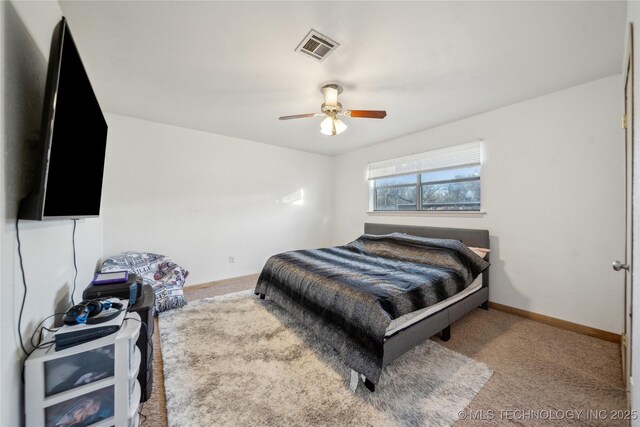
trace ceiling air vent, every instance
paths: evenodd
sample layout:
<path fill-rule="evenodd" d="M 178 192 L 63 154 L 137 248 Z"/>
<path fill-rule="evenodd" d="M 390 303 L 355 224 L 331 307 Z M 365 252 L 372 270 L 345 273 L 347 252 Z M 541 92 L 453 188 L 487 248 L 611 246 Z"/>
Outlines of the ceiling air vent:
<path fill-rule="evenodd" d="M 311 30 L 297 47 L 296 50 L 320 62 L 324 60 L 327 56 L 339 46 L 339 44 L 322 34 L 314 30 Z"/>

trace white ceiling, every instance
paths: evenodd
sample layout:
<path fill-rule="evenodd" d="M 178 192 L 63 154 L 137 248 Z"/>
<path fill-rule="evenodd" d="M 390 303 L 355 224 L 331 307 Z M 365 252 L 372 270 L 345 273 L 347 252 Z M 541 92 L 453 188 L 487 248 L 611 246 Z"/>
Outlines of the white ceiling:
<path fill-rule="evenodd" d="M 104 111 L 324 154 L 333 155 L 411 133 L 620 72 L 625 30 L 626 2 L 199 2 L 60 2 Z M 389 113 L 385 120 L 346 119 L 349 129 L 336 137 L 321 136 L 319 129 L 320 118 L 279 121 L 278 116 L 319 111 L 322 98 L 319 88 L 322 82 L 338 80 L 346 87 L 340 99 L 346 109 L 384 109 Z M 312 27 L 339 42 L 341 46 L 321 64 L 293 51 Z"/>

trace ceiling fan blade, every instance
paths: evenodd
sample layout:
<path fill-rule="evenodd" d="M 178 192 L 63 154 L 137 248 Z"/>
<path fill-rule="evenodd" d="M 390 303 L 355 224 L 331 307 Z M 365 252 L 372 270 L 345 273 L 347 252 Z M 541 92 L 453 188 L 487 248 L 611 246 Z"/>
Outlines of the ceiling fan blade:
<path fill-rule="evenodd" d="M 285 116 L 279 117 L 279 120 L 286 120 L 304 118 L 313 117 L 321 115 L 322 114 L 316 113 L 310 113 L 308 114 L 304 114 Z"/>
<path fill-rule="evenodd" d="M 345 115 L 349 115 L 350 117 L 359 118 L 370 118 L 381 119 L 385 118 L 387 114 L 386 111 L 378 110 L 348 110 L 350 111 L 345 111 Z"/>

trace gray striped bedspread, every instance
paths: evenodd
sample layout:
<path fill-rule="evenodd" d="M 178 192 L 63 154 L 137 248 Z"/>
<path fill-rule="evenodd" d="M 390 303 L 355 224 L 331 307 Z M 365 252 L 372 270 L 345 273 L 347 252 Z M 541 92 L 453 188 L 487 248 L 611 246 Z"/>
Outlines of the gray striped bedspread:
<path fill-rule="evenodd" d="M 378 382 L 382 369 L 384 337 L 387 327 L 391 321 L 405 314 L 430 306 L 446 299 L 465 289 L 490 264 L 457 240 L 431 239 L 399 233 L 384 235 L 363 235 L 347 245 L 328 248 L 293 251 L 272 256 L 265 264 L 255 289 L 255 294 L 264 294 L 297 318 L 319 338 L 331 345 L 347 366 L 364 375 L 374 383 Z"/>

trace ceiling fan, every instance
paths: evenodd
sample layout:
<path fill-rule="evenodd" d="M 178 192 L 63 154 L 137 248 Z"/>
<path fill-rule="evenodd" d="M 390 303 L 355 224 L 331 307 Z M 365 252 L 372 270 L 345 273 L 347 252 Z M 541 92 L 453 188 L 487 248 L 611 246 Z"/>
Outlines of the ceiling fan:
<path fill-rule="evenodd" d="M 367 118 L 382 119 L 386 117 L 386 111 L 376 110 L 342 110 L 342 104 L 338 102 L 338 96 L 343 90 L 342 86 L 336 83 L 322 85 L 321 90 L 324 98 L 324 102 L 321 106 L 321 113 L 314 113 L 284 116 L 278 118 L 281 120 L 286 120 L 313 117 L 326 117 L 320 124 L 322 134 L 329 136 L 334 136 L 341 133 L 348 127 L 339 117 Z"/>

